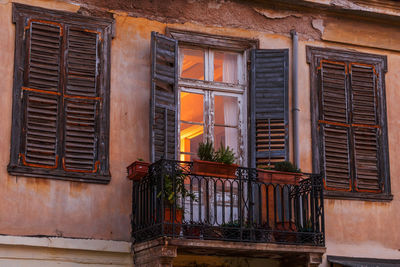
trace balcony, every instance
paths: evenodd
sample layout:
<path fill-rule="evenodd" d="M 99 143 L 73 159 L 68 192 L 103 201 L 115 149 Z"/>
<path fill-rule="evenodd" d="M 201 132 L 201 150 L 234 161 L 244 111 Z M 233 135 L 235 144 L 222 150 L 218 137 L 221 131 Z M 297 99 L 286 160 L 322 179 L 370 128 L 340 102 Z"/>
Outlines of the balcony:
<path fill-rule="evenodd" d="M 148 175 L 138 182 L 133 183 L 132 233 L 136 248 L 143 249 L 156 239 L 159 244 L 167 241 L 178 246 L 180 251 L 190 250 L 190 254 L 197 247 L 199 253 L 207 253 L 207 247 L 213 247 L 214 252 L 219 246 L 222 253 L 234 253 L 239 250 L 244 251 L 249 248 L 248 243 L 253 244 L 249 251 L 256 250 L 261 257 L 275 253 L 288 255 L 292 252 L 298 255 L 296 248 L 300 246 L 304 247 L 302 251 L 315 252 L 319 253 L 324 246 L 324 219 L 322 181 L 320 175 L 310 174 L 303 174 L 298 182 L 287 184 L 271 182 L 260 179 L 260 175 L 256 169 L 238 167 L 233 178 L 199 175 L 193 172 L 193 163 L 167 160 L 161 160 L 149 166 Z M 230 252 L 228 247 L 233 248 Z"/>

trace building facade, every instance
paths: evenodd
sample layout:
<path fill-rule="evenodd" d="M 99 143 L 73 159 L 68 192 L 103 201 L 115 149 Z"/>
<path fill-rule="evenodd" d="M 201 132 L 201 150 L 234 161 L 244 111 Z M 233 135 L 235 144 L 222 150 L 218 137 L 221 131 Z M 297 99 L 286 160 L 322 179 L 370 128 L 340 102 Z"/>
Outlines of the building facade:
<path fill-rule="evenodd" d="M 311 1 L 150 1 L 52 0 L 16 1 L 0 0 L 1 42 L 0 65 L 3 75 L 2 120 L 0 150 L 1 177 L 0 182 L 0 266 L 82 266 L 91 264 L 98 266 L 297 266 L 387 266 L 400 264 L 399 199 L 400 182 L 397 178 L 397 114 L 398 88 L 400 2 L 387 0 Z M 240 166 L 233 177 L 213 179 L 210 174 L 196 174 L 189 162 L 189 174 L 177 161 L 190 162 L 195 159 L 199 144 L 208 140 L 213 142 L 216 148 L 229 146 L 235 154 L 235 163 Z M 284 160 L 294 162 L 305 174 L 300 181 L 270 188 L 271 182 L 260 183 L 260 167 L 268 167 Z M 168 223 L 165 206 L 167 177 L 172 177 L 172 190 L 177 190 L 177 178 L 187 176 L 183 183 L 190 195 L 172 201 L 174 217 Z M 139 159 L 153 163 L 143 183 L 127 179 L 127 166 Z M 176 224 L 178 203 L 185 210 L 183 220 Z M 171 166 L 180 173 L 170 174 Z M 237 239 L 231 235 L 237 230 L 239 234 Z"/>

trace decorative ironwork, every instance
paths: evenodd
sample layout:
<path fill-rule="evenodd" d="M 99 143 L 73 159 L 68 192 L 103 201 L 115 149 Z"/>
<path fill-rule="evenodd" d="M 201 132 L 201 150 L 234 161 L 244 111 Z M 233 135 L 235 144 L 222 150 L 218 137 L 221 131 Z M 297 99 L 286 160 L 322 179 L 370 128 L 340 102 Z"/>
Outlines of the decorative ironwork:
<path fill-rule="evenodd" d="M 160 160 L 150 166 L 148 175 L 138 182 L 134 182 L 133 187 L 132 227 L 135 242 L 140 242 L 164 236 L 194 239 L 209 239 L 246 242 L 298 244 L 324 246 L 324 216 L 322 180 L 320 175 L 310 174 L 304 174 L 299 183 L 287 184 L 265 183 L 258 178 L 256 169 L 246 168 L 238 168 L 236 172 L 236 178 L 224 178 L 213 176 L 196 175 L 191 172 L 194 163 L 168 160 Z"/>

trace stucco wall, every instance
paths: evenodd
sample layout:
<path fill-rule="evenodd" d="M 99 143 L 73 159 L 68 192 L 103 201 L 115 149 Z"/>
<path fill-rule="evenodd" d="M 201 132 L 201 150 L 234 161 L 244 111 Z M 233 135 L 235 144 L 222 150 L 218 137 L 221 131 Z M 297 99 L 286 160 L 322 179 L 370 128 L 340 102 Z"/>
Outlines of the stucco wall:
<path fill-rule="evenodd" d="M 289 29 L 295 28 L 300 34 L 299 52 L 300 142 L 301 168 L 307 172 L 312 172 L 310 107 L 310 90 L 309 67 L 306 62 L 305 45 L 344 49 L 386 55 L 388 59 L 388 72 L 386 76 L 387 111 L 389 135 L 391 181 L 393 201 L 384 203 L 349 200 L 325 200 L 327 254 L 334 255 L 385 258 L 400 258 L 400 233 L 397 229 L 400 218 L 400 182 L 397 176 L 400 167 L 396 163 L 400 155 L 398 131 L 400 122 L 397 117 L 400 112 L 400 95 L 399 91 L 400 43 L 381 31 L 386 27 L 378 26 L 371 37 L 371 24 L 358 23 L 357 35 L 349 35 L 345 30 L 353 21 L 338 21 L 321 15 L 305 13 L 302 17 L 298 12 L 273 11 L 261 6 L 252 8 L 243 4 L 213 1 L 207 4 L 209 11 L 196 14 L 193 10 L 200 7 L 195 2 L 181 0 L 168 8 L 176 11 L 176 16 L 169 15 L 152 6 L 124 7 L 126 11 L 111 10 L 115 20 L 116 35 L 112 41 L 111 82 L 111 93 L 110 162 L 112 178 L 109 185 L 100 185 L 8 176 L 6 169 L 9 160 L 10 142 L 12 80 L 14 44 L 14 27 L 11 21 L 11 1 L 0 0 L 0 70 L 2 74 L 2 96 L 0 100 L 1 125 L 0 130 L 0 207 L 0 234 L 17 235 L 43 235 L 119 240 L 130 240 L 131 184 L 126 178 L 126 166 L 138 158 L 148 159 L 148 119 L 150 88 L 150 31 L 165 32 L 166 26 L 182 29 L 217 34 L 259 39 L 261 48 L 291 48 Z M 36 1 L 17 1 L 44 7 L 76 12 L 79 8 L 79 4 L 52 1 Z M 228 9 L 236 11 L 224 20 L 211 20 L 225 13 Z M 179 6 L 183 3 L 191 16 L 186 16 Z M 98 11 L 106 11 L 104 1 L 100 2 Z M 391 27 L 392 36 L 400 34 L 400 30 Z M 373 38 L 380 39 L 379 43 L 367 41 Z M 344 22 L 344 26 L 330 27 Z M 87 1 L 94 6 L 97 1 Z M 244 8 L 240 12 L 235 10 L 240 7 Z M 256 16 L 249 20 L 248 15 Z M 163 5 L 155 0 L 157 6 Z"/>

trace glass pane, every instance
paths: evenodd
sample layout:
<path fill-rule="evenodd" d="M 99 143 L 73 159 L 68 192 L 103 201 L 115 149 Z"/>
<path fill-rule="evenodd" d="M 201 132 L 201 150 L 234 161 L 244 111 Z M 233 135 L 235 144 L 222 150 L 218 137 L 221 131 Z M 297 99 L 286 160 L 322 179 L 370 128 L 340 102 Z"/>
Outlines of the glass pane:
<path fill-rule="evenodd" d="M 185 78 L 189 78 L 193 79 L 204 80 L 204 50 L 183 48 L 184 49 L 180 49 L 180 62 L 181 70 L 180 77 Z"/>
<path fill-rule="evenodd" d="M 230 83 L 238 84 L 238 62 L 238 54 L 236 53 L 222 52 L 215 52 L 214 55 L 214 81 Z"/>
<path fill-rule="evenodd" d="M 181 152 L 185 152 L 190 153 L 197 154 L 198 147 L 200 142 L 203 142 L 204 125 L 200 125 L 185 123 L 181 123 L 180 126 L 180 148 Z"/>
<path fill-rule="evenodd" d="M 180 120 L 185 121 L 196 122 L 203 123 L 203 95 L 184 92 L 180 92 Z"/>
<path fill-rule="evenodd" d="M 214 138 L 215 150 L 218 150 L 221 144 L 226 147 L 229 146 L 229 148 L 233 150 L 237 159 L 238 155 L 238 129 L 236 128 L 225 127 L 219 126 L 215 126 L 214 129 Z"/>
<path fill-rule="evenodd" d="M 215 124 L 219 124 L 233 126 L 237 126 L 238 124 L 238 99 L 237 97 L 227 96 L 220 96 L 216 95 L 215 98 L 214 106 L 215 112 Z"/>

